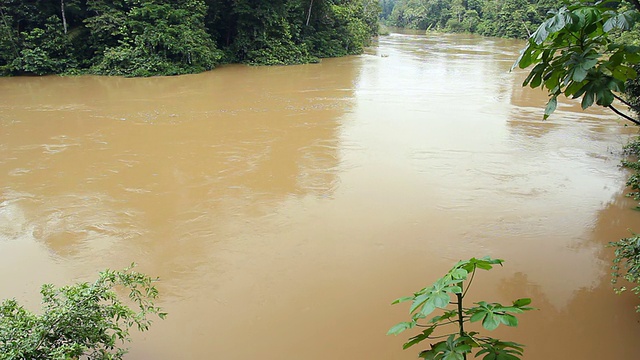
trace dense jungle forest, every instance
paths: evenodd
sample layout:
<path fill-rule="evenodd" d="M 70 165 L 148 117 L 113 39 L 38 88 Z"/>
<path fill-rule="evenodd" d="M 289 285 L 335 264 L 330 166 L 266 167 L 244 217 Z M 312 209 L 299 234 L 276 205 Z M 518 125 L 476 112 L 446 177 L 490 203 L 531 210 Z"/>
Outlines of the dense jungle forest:
<path fill-rule="evenodd" d="M 360 53 L 373 35 L 377 34 L 379 10 L 378 0 L 174 0 L 170 1 L 150 0 L 3 0 L 0 9 L 0 71 L 1 75 L 80 73 L 133 76 L 170 75 L 207 71 L 222 63 L 235 62 L 272 65 L 314 62 L 321 58 Z"/>
<path fill-rule="evenodd" d="M 468 32 L 488 36 L 516 38 L 527 38 L 547 16 L 549 10 L 560 8 L 565 3 L 561 0 L 382 0 L 381 4 L 382 10 L 381 16 L 389 25 L 407 28 L 441 30 L 451 32 Z"/>

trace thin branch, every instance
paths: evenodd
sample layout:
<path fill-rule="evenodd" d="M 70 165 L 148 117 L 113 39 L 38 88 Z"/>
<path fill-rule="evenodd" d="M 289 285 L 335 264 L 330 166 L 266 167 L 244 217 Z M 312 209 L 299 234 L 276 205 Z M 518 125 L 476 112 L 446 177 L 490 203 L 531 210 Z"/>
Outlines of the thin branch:
<path fill-rule="evenodd" d="M 528 35 L 528 39 L 532 35 L 524 20 L 521 20 L 526 31 Z"/>
<path fill-rule="evenodd" d="M 633 118 L 623 113 L 611 105 L 609 105 L 608 108 L 610 109 L 618 115 L 629 121 L 634 123 L 636 125 L 640 126 L 640 120 L 633 119 Z"/>
<path fill-rule="evenodd" d="M 612 93 L 612 94 L 614 97 L 615 98 L 635 111 L 640 112 L 640 108 L 631 104 L 619 96 L 616 96 L 618 95 Z"/>
<path fill-rule="evenodd" d="M 416 322 L 415 326 L 425 328 L 433 327 L 436 328 L 436 327 L 445 325 L 454 324 L 458 322 L 458 320 L 449 320 L 446 322 L 429 325 L 423 324 L 417 324 Z"/>
<path fill-rule="evenodd" d="M 314 0 L 311 0 L 310 3 L 309 7 L 308 12 L 306 23 L 306 26 L 308 26 L 310 21 L 311 14 L 313 3 Z"/>
<path fill-rule="evenodd" d="M 429 339 L 436 339 L 448 337 L 452 334 L 445 334 L 447 335 L 435 336 L 431 337 L 433 336 L 426 337 Z"/>
<path fill-rule="evenodd" d="M 2 8 L 0 8 L 0 17 L 2 18 L 8 33 L 10 37 L 10 41 L 12 45 L 14 51 L 17 57 L 19 54 L 19 52 L 16 46 L 16 42 L 14 41 L 13 34 L 13 28 L 9 27 L 6 17 L 7 17 L 4 12 Z"/>
<path fill-rule="evenodd" d="M 474 278 L 476 272 L 476 268 L 474 264 L 474 271 L 473 269 L 472 274 L 466 289 L 462 295 L 462 298 L 464 298 L 471 285 Z"/>
<path fill-rule="evenodd" d="M 495 339 L 488 337 L 474 337 L 474 341 L 475 340 L 486 343 L 490 343 Z"/>

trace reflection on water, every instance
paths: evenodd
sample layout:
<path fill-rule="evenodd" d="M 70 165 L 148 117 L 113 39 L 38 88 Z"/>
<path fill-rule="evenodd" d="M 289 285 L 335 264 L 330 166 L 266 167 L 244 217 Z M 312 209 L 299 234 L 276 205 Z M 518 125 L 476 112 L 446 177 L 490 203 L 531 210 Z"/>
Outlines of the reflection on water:
<path fill-rule="evenodd" d="M 614 296 L 608 283 L 610 253 L 603 245 L 627 234 L 627 228 L 640 228 L 639 218 L 621 193 L 626 175 L 619 168 L 619 150 L 633 132 L 609 114 L 595 111 L 583 114 L 575 102 L 563 102 L 552 119 L 541 121 L 546 95 L 520 87 L 524 72 L 507 72 L 521 47 L 520 42 L 467 35 L 428 35 L 392 34 L 363 56 L 324 60 L 321 64 L 284 67 L 227 66 L 204 74 L 165 78 L 48 77 L 0 79 L 0 244 L 0 298 L 15 296 L 36 307 L 39 283 L 90 279 L 100 268 L 120 268 L 135 260 L 143 271 L 161 277 L 162 304 L 171 316 L 134 340 L 130 359 L 220 358 L 315 359 L 415 359 L 415 353 L 400 351 L 403 339 L 384 336 L 389 326 L 405 318 L 406 309 L 389 307 L 390 300 L 426 285 L 462 257 L 490 255 L 507 259 L 506 268 L 483 275 L 473 297 L 501 301 L 530 295 L 541 311 L 526 315 L 520 328 L 498 333 L 528 345 L 526 359 L 583 358 L 629 358 L 639 350 L 633 340 L 639 334 L 633 296 Z M 611 344 L 606 348 L 594 347 L 599 341 Z"/>

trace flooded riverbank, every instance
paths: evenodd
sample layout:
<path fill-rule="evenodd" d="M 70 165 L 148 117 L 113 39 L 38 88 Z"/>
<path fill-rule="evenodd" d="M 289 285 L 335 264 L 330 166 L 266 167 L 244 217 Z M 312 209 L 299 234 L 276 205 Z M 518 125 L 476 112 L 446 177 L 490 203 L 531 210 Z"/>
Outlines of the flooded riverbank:
<path fill-rule="evenodd" d="M 15 297 L 36 309 L 40 283 L 90 280 L 101 268 L 122 268 L 134 260 L 142 271 L 160 278 L 161 304 L 169 314 L 167 320 L 156 322 L 148 333 L 136 334 L 128 359 L 415 359 L 418 351 L 400 349 L 405 337 L 385 337 L 388 327 L 407 318 L 407 309 L 389 302 L 431 283 L 459 259 L 486 255 L 506 259 L 505 267 L 479 275 L 473 298 L 505 302 L 520 297 L 532 297 L 539 311 L 525 314 L 518 329 L 499 330 L 497 335 L 526 344 L 525 359 L 632 359 L 640 349 L 634 340 L 640 332 L 633 295 L 615 296 L 608 281 L 612 251 L 603 246 L 640 228 L 640 218 L 623 194 L 626 173 L 619 168 L 621 146 L 637 132 L 607 112 L 581 112 L 579 103 L 563 102 L 550 120 L 541 121 L 546 94 L 519 87 L 524 73 L 508 71 L 522 44 L 516 41 L 461 35 L 390 35 L 362 56 L 323 60 L 321 64 L 280 67 L 227 66 L 204 74 L 165 78 L 132 79 L 92 77 L 1 78 L 0 88 L 0 298 Z"/>

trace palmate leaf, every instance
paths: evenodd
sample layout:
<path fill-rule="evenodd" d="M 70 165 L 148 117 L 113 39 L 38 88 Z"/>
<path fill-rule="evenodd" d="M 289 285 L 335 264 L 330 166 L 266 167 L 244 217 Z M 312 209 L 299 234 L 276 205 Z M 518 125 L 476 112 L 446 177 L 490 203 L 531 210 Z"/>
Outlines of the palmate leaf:
<path fill-rule="evenodd" d="M 467 278 L 468 274 L 468 273 L 465 269 L 459 268 L 454 268 L 450 273 L 453 279 L 458 280 L 464 280 Z"/>
<path fill-rule="evenodd" d="M 577 21 L 578 17 L 573 15 L 566 7 L 563 7 L 552 17 L 549 19 L 550 21 L 546 27 L 549 33 L 554 33 L 564 29 L 567 25 L 571 25 L 575 21 Z"/>
<path fill-rule="evenodd" d="M 415 297 L 409 311 L 411 313 L 415 312 L 418 308 L 422 306 L 428 301 L 430 297 L 430 293 L 424 293 Z"/>
<path fill-rule="evenodd" d="M 597 98 L 596 103 L 597 104 L 601 106 L 606 107 L 612 104 L 615 98 L 613 94 L 610 89 L 606 88 L 602 89 L 599 89 L 596 93 Z"/>
<path fill-rule="evenodd" d="M 469 343 L 469 337 L 465 336 L 460 336 L 456 334 L 450 334 L 446 341 L 442 341 L 432 345 L 431 349 L 423 351 L 420 353 L 419 357 L 424 359 L 459 360 L 463 360 L 466 354 L 471 352 L 472 347 Z"/>
<path fill-rule="evenodd" d="M 387 335 L 396 335 L 401 333 L 406 330 L 414 327 L 416 323 L 413 321 L 409 322 L 402 322 L 395 325 L 388 330 Z"/>
<path fill-rule="evenodd" d="M 528 310 L 534 309 L 526 306 L 531 303 L 530 298 L 524 298 L 513 301 L 513 306 L 504 306 L 498 303 L 489 303 L 482 301 L 475 304 L 479 305 L 468 310 L 468 314 L 470 314 L 470 322 L 475 322 L 482 321 L 482 326 L 488 330 L 494 330 L 501 324 L 508 326 L 514 327 L 518 325 L 518 320 L 513 314 L 518 314 Z"/>
<path fill-rule="evenodd" d="M 507 326 L 513 327 L 517 327 L 518 325 L 518 319 L 514 316 L 510 314 L 505 314 L 498 317 L 501 323 Z"/>
<path fill-rule="evenodd" d="M 592 91 L 588 91 L 584 93 L 583 98 L 581 102 L 581 108 L 584 110 L 591 106 L 593 104 L 595 96 L 593 92 Z"/>
<path fill-rule="evenodd" d="M 500 324 L 500 318 L 495 314 L 491 312 L 487 312 L 484 317 L 482 324 L 483 327 L 488 330 L 495 330 Z"/>
<path fill-rule="evenodd" d="M 464 261 L 460 261 L 454 268 L 461 268 L 465 270 L 469 273 L 473 272 L 476 269 L 489 270 L 493 268 L 493 265 L 501 265 L 505 261 L 501 259 L 494 259 L 487 256 L 479 259 L 477 258 L 472 258 L 468 260 Z"/>
<path fill-rule="evenodd" d="M 424 318 L 428 315 L 432 313 L 437 308 L 436 306 L 433 298 L 429 298 L 431 299 L 427 300 L 419 311 L 413 315 L 414 319 Z"/>
<path fill-rule="evenodd" d="M 532 34 L 531 38 L 535 44 L 539 45 L 543 43 L 548 37 L 550 33 L 547 27 L 543 24 Z"/>
<path fill-rule="evenodd" d="M 638 12 L 631 10 L 619 14 L 615 14 L 604 22 L 603 27 L 603 31 L 608 32 L 614 29 L 617 29 L 625 31 L 632 29 L 635 24 L 638 20 Z"/>
<path fill-rule="evenodd" d="M 523 345 L 513 342 L 502 341 L 495 339 L 491 339 L 492 341 L 488 342 L 481 345 L 482 349 L 476 353 L 476 357 L 483 355 L 486 355 L 481 359 L 486 360 L 519 360 L 522 355 L 523 351 Z"/>

